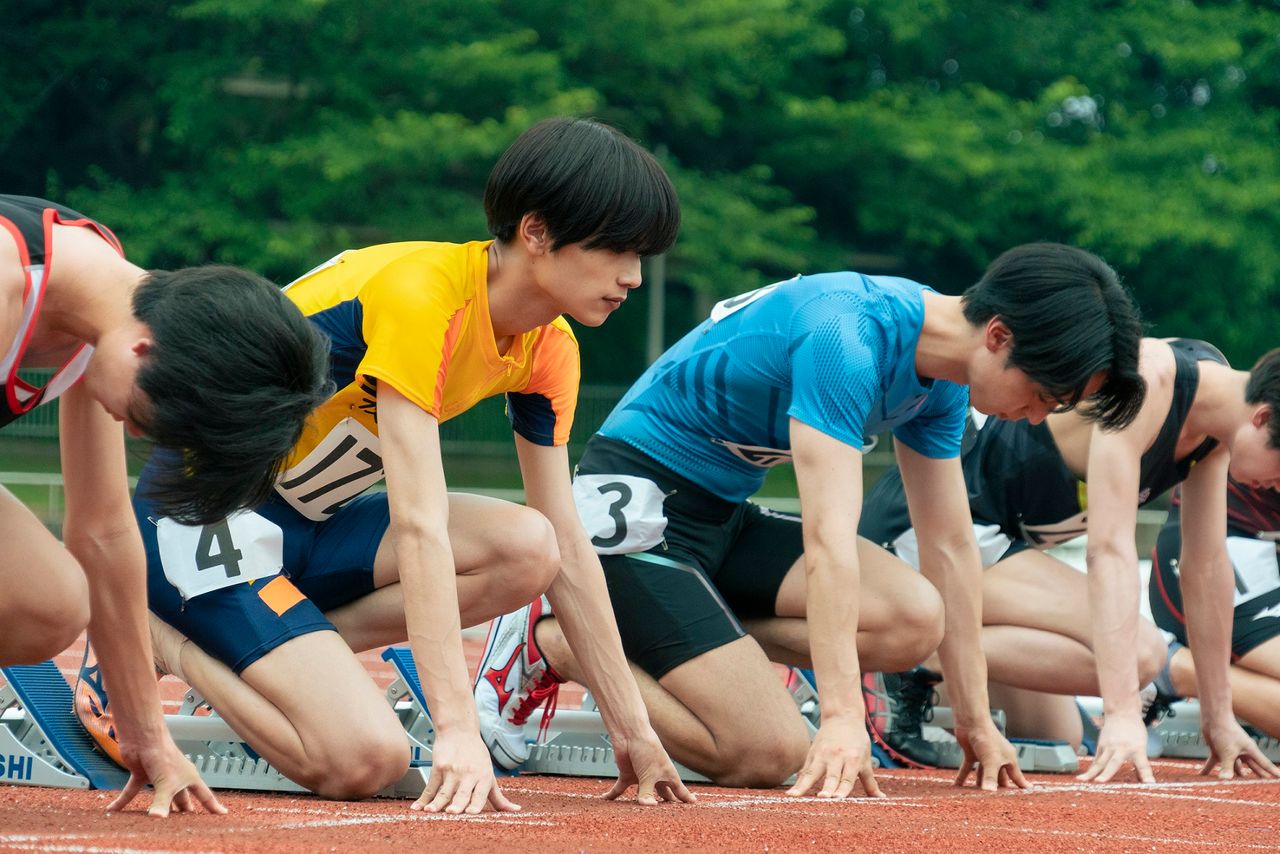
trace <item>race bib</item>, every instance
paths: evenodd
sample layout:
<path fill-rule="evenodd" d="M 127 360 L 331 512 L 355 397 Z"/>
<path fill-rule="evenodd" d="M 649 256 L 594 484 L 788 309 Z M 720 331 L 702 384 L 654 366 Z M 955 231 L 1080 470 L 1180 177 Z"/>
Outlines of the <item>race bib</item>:
<path fill-rule="evenodd" d="M 1239 606 L 1280 587 L 1280 565 L 1278 565 L 1276 543 L 1272 541 L 1241 537 L 1229 536 L 1225 542 L 1235 577 L 1234 607 Z"/>
<path fill-rule="evenodd" d="M 355 419 L 348 417 L 337 423 L 324 438 L 305 458 L 285 472 L 275 489 L 300 514 L 314 521 L 324 521 L 344 504 L 381 480 L 383 476 L 383 467 L 378 436 Z"/>
<path fill-rule="evenodd" d="M 230 586 L 278 575 L 283 567 L 283 534 L 280 527 L 252 511 L 241 511 L 220 522 L 202 526 L 183 525 L 169 518 L 160 518 L 157 523 L 157 538 L 162 568 L 167 579 L 187 600 Z"/>
<path fill-rule="evenodd" d="M 774 291 L 785 282 L 781 282 L 759 288 L 724 300 L 715 304 L 710 313 L 710 319 L 717 323 L 729 316 L 743 309 Z M 794 281 L 800 277 L 796 276 L 787 281 Z"/>
<path fill-rule="evenodd" d="M 579 516 L 597 553 L 606 555 L 633 553 L 648 550 L 662 541 L 667 524 L 663 509 L 665 495 L 655 483 L 643 478 L 626 475 L 578 475 L 573 482 L 573 493 Z"/>

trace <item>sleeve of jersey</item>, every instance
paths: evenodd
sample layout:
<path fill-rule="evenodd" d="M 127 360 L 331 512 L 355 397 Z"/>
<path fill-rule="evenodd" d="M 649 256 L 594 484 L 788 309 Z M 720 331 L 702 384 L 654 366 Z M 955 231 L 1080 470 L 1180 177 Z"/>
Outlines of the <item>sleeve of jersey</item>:
<path fill-rule="evenodd" d="M 844 443 L 861 450 L 864 445 L 864 434 L 867 418 L 880 394 L 881 378 L 881 362 L 859 325 L 859 319 L 855 314 L 843 313 L 824 319 L 795 345 L 792 354 L 792 400 L 788 412 L 790 416 Z"/>
<path fill-rule="evenodd" d="M 936 459 L 947 459 L 960 456 L 968 407 L 968 387 L 945 381 L 937 380 L 922 409 L 912 419 L 892 430 L 895 438 L 925 457 Z"/>
<path fill-rule="evenodd" d="M 540 335 L 532 353 L 533 367 L 529 383 L 522 391 L 507 393 L 508 415 L 513 430 L 530 442 L 545 446 L 567 445 L 575 413 L 580 380 L 580 362 L 577 342 L 569 328 L 558 321 L 545 328 Z"/>
<path fill-rule="evenodd" d="M 387 382 L 420 407 L 438 418 L 441 414 L 444 384 L 450 355 L 460 334 L 465 303 L 454 277 L 444 265 L 426 263 L 419 257 L 412 256 L 392 263 L 375 273 L 360 291 L 366 351 L 358 369 L 359 374 Z"/>

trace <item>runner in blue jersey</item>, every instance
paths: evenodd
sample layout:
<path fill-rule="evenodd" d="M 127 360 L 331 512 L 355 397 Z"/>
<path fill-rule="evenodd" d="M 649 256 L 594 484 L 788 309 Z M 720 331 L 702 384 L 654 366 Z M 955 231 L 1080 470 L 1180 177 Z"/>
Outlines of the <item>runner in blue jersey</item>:
<path fill-rule="evenodd" d="M 1109 427 L 1123 426 L 1140 407 L 1145 387 L 1136 371 L 1140 328 L 1133 305 L 1106 263 L 1085 252 L 1056 244 L 1032 244 L 1004 253 L 963 297 L 944 296 L 912 281 L 844 273 L 799 277 L 724 301 L 643 375 L 588 444 L 573 486 L 584 525 L 602 559 L 625 651 L 643 673 L 639 681 L 652 721 L 674 759 L 724 785 L 773 786 L 800 772 L 791 794 L 846 797 L 859 782 L 869 794 L 880 794 L 871 767 L 859 668 L 918 661 L 938 647 L 956 693 L 957 737 L 966 751 L 960 781 L 980 764 L 981 786 L 1025 785 L 1013 749 L 991 722 L 979 639 L 981 570 L 958 459 L 967 403 L 998 417 L 1042 420 L 1051 410 L 1078 405 Z M 484 734 L 496 761 L 511 768 L 528 755 L 521 727 L 537 705 L 552 698 L 560 681 L 583 672 L 543 602 L 494 621 L 475 690 Z M 855 535 L 862 496 L 862 454 L 870 440 L 884 429 L 893 431 L 917 526 L 926 532 L 924 579 L 886 551 Z M 814 667 L 822 695 L 822 725 L 811 745 L 805 725 L 769 661 Z M 748 500 L 772 465 L 794 462 L 804 517 L 769 511 Z"/>
<path fill-rule="evenodd" d="M 884 429 L 927 458 L 956 457 L 967 408 L 967 388 L 951 382 L 923 380 L 917 375 L 915 349 L 924 319 L 923 286 L 905 279 L 831 273 L 798 277 L 724 301 L 715 307 L 709 319 L 669 350 L 631 388 L 599 431 L 599 436 L 624 442 L 727 502 L 743 502 L 762 486 L 768 467 L 791 460 L 788 422 L 793 417 L 848 446 L 861 448 Z"/>

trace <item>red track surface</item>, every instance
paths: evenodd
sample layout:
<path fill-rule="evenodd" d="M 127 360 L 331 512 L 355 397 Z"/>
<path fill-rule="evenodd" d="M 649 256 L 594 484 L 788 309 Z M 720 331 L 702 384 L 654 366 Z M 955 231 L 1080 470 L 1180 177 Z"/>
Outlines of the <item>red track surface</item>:
<path fill-rule="evenodd" d="M 607 788 L 606 781 L 526 776 L 503 781 L 508 794 L 525 808 L 519 813 L 466 818 L 424 815 L 408 809 L 408 801 L 327 802 L 313 797 L 220 793 L 232 813 L 224 818 L 192 813 L 158 821 L 138 811 L 106 818 L 103 813 L 112 793 L 0 786 L 0 851 L 127 852 L 292 852 L 441 850 L 460 851 L 680 850 L 717 851 L 1002 851 L 1258 851 L 1280 848 L 1280 783 L 1198 777 L 1190 763 L 1157 761 L 1158 784 L 1085 785 L 1069 777 L 1038 775 L 1035 791 L 992 794 L 953 787 L 943 772 L 884 771 L 879 779 L 888 799 L 839 802 L 788 798 L 782 792 L 698 787 L 699 805 L 644 808 L 630 802 L 608 803 L 596 796 Z M 376 657 L 367 657 L 381 682 L 389 678 Z M 181 686 L 166 679 L 168 697 L 180 697 Z"/>

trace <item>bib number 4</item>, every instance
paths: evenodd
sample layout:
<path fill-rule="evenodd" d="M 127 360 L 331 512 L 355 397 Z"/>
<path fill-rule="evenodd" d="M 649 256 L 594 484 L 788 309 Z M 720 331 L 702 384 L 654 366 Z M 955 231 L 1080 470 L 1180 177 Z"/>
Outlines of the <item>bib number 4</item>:
<path fill-rule="evenodd" d="M 218 522 L 202 526 L 186 526 L 164 517 L 157 522 L 157 542 L 164 575 L 186 600 L 231 586 L 277 575 L 283 569 L 283 533 L 280 527 L 256 513 L 244 511 Z"/>

